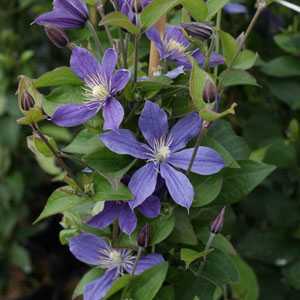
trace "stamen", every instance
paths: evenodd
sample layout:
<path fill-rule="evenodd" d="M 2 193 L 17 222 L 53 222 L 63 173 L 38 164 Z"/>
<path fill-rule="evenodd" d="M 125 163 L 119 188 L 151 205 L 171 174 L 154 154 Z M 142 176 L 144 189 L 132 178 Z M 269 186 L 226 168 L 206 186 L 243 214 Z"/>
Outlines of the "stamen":
<path fill-rule="evenodd" d="M 169 39 L 171 40 L 167 40 L 165 46 L 167 51 L 172 52 L 170 51 L 175 51 L 181 53 L 185 53 L 187 49 L 188 48 L 179 42 L 173 39 Z"/>
<path fill-rule="evenodd" d="M 150 159 L 147 161 L 157 163 L 165 161 L 169 156 L 171 153 L 170 146 L 172 142 L 172 137 L 168 136 L 167 138 L 165 137 L 161 137 L 160 139 L 156 140 L 153 142 L 153 146 L 152 153 L 148 153 L 150 154 Z"/>

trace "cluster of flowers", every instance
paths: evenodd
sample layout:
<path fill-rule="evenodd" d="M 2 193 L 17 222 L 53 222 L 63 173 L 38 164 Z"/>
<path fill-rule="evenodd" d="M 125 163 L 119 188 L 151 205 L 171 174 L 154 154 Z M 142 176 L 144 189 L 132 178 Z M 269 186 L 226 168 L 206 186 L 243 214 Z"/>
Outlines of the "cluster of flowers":
<path fill-rule="evenodd" d="M 106 201 L 103 211 L 88 221 L 89 225 L 98 228 L 104 228 L 118 220 L 121 231 L 129 235 L 134 231 L 137 225 L 136 208 L 147 218 L 156 218 L 160 213 L 160 200 L 158 196 L 159 182 L 163 182 L 173 200 L 179 205 L 188 209 L 191 207 L 194 196 L 193 187 L 187 176 L 178 170 L 187 170 L 191 167 L 191 172 L 202 175 L 210 175 L 219 172 L 224 166 L 224 162 L 221 156 L 213 149 L 206 147 L 198 147 L 192 166 L 190 164 L 195 148 L 186 148 L 189 141 L 200 133 L 202 126 L 202 121 L 198 114 L 193 112 L 178 121 L 173 127 L 169 129 L 167 113 L 154 102 L 146 101 L 139 119 L 138 125 L 146 143 L 138 141 L 131 131 L 120 127 L 124 118 L 124 108 L 116 97 L 126 86 L 131 77 L 131 73 L 125 69 L 116 69 L 118 61 L 118 53 L 113 47 L 106 50 L 100 63 L 86 48 L 72 47 L 70 66 L 73 71 L 84 82 L 84 102 L 80 104 L 67 104 L 59 107 L 51 117 L 51 121 L 59 126 L 71 127 L 83 124 L 93 117 L 102 109 L 104 124 L 100 140 L 110 150 L 121 155 L 125 154 L 144 161 L 145 165 L 136 171 L 129 180 L 128 186 L 134 197 L 130 202 L 112 201 Z M 99 237 L 85 232 L 71 239 L 69 244 L 70 250 L 76 258 L 90 265 L 95 265 L 107 270 L 102 277 L 85 286 L 84 299 L 89 300 L 98 300 L 103 298 L 116 279 L 125 273 L 138 274 L 163 261 L 163 257 L 158 254 L 145 255 L 138 259 L 132 250 L 113 248 L 110 244 Z M 175 26 L 167 26 L 163 36 L 153 27 L 146 32 L 147 37 L 155 44 L 160 56 L 161 60 L 169 60 L 176 63 L 177 68 L 168 74 L 173 78 L 192 68 L 187 55 L 191 55 L 198 61 L 200 66 L 204 66 L 206 59 L 199 49 L 189 52 L 190 43 L 186 38 L 181 27 Z M 89 17 L 88 8 L 82 0 L 54 0 L 54 6 L 53 10 L 38 17 L 34 22 L 53 29 L 49 32 L 53 34 L 62 29 L 72 29 L 84 26 Z M 127 16 L 133 23 L 137 23 L 137 15 L 152 0 L 140 0 L 138 8 L 135 0 L 116 0 L 114 3 L 117 9 Z M 209 66 L 213 67 L 224 62 L 223 57 L 216 53 L 212 53 L 208 61 Z M 200 34 L 207 34 L 205 28 Z M 239 12 L 244 11 L 240 6 Z M 227 11 L 233 8 L 227 7 Z"/>

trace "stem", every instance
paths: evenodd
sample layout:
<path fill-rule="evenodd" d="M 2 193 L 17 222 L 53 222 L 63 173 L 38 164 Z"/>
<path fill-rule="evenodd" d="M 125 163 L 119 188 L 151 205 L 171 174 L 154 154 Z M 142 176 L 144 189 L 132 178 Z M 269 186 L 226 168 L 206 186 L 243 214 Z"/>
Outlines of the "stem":
<path fill-rule="evenodd" d="M 80 191 L 84 193 L 84 189 L 79 182 L 75 176 L 72 171 L 66 164 L 59 153 L 57 151 L 49 142 L 48 140 L 40 130 L 37 125 L 38 124 L 34 124 L 30 127 L 32 127 L 33 132 L 39 136 L 53 154 L 57 161 L 60 166 L 75 183 L 77 187 Z"/>
<path fill-rule="evenodd" d="M 119 29 L 120 43 L 120 51 L 122 55 L 123 62 L 123 66 L 126 70 L 128 68 L 127 59 L 127 49 L 125 47 L 124 39 L 124 35 L 121 29 Z"/>
<path fill-rule="evenodd" d="M 137 34 L 134 38 L 134 83 L 138 82 L 137 81 L 138 75 L 138 64 L 139 56 L 138 47 L 139 37 Z"/>
<path fill-rule="evenodd" d="M 111 47 L 114 47 L 114 43 L 113 38 L 109 29 L 107 25 L 108 24 L 101 24 L 103 25 L 105 30 L 110 43 Z M 97 1 L 96 3 L 96 7 L 98 12 L 101 17 L 101 21 L 105 16 L 104 11 L 102 3 L 99 2 L 101 1 Z"/>
<path fill-rule="evenodd" d="M 228 300 L 229 299 L 228 295 L 228 291 L 226 283 L 223 287 L 223 292 L 224 300 Z"/>
<path fill-rule="evenodd" d="M 212 38 L 211 43 L 208 50 L 205 62 L 205 69 L 208 70 L 209 70 L 209 64 L 212 53 L 215 46 L 215 40 L 213 39 Z"/>
<path fill-rule="evenodd" d="M 138 263 L 141 257 L 143 250 L 143 249 L 144 248 L 140 247 L 139 246 L 138 251 L 136 258 L 131 274 L 131 276 L 134 276 L 137 266 Z"/>
<path fill-rule="evenodd" d="M 219 34 L 221 29 L 222 11 L 223 10 L 219 10 L 218 14 L 217 12 L 216 28 L 215 45 L 215 49 L 216 53 L 219 53 L 220 49 L 220 38 Z M 217 64 L 214 70 L 214 76 L 217 80 L 218 72 L 218 66 Z"/>
<path fill-rule="evenodd" d="M 104 52 L 104 50 L 101 44 L 96 31 L 92 23 L 88 20 L 86 23 L 89 30 L 93 37 L 95 44 L 97 57 L 100 59 Z"/>

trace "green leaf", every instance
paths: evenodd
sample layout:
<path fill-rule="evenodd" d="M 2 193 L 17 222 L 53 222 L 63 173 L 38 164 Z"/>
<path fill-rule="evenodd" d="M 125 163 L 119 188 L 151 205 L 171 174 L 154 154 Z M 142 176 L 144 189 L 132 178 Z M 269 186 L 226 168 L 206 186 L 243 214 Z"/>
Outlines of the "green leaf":
<path fill-rule="evenodd" d="M 209 253 L 213 251 L 213 249 L 210 249 L 205 251 L 199 252 L 192 249 L 184 248 L 183 247 L 180 251 L 180 259 L 184 261 L 186 265 L 187 270 L 188 269 L 191 263 L 200 258 L 206 257 Z"/>
<path fill-rule="evenodd" d="M 231 69 L 227 69 L 229 70 L 226 70 L 221 73 L 219 78 L 221 83 L 223 87 L 227 87 L 241 85 L 248 85 L 259 86 L 256 80 L 252 75 L 247 72 L 243 70 Z"/>
<path fill-rule="evenodd" d="M 64 152 L 76 154 L 84 154 L 88 155 L 92 153 L 94 153 L 98 150 L 104 146 L 100 143 L 99 137 L 99 133 L 98 132 L 94 132 L 87 129 L 83 129 L 85 130 L 80 131 L 77 135 L 72 141 L 71 143 L 64 148 L 63 149 Z"/>
<path fill-rule="evenodd" d="M 237 267 L 240 275 L 240 279 L 238 283 L 232 284 L 231 288 L 232 287 L 234 298 L 245 300 L 257 300 L 259 297 L 259 288 L 256 276 L 254 272 L 248 264 L 238 256 L 232 256 L 233 260 L 234 260 Z"/>
<path fill-rule="evenodd" d="M 155 299 L 158 300 L 175 300 L 175 291 L 173 286 L 165 286 L 161 288 Z"/>
<path fill-rule="evenodd" d="M 131 22 L 128 17 L 123 14 L 120 12 L 113 12 L 104 16 L 101 21 L 99 25 L 110 25 L 119 27 L 124 29 L 131 33 L 136 35 L 139 34 L 140 30 L 140 29 Z"/>
<path fill-rule="evenodd" d="M 231 0 L 208 0 L 207 3 L 208 11 L 208 15 L 207 20 L 211 20 L 219 10 L 220 10 Z"/>
<path fill-rule="evenodd" d="M 82 85 L 82 81 L 77 77 L 69 67 L 60 67 L 55 69 L 40 76 L 39 78 L 35 79 L 33 83 L 36 88 L 55 86 L 66 85 Z"/>
<path fill-rule="evenodd" d="M 121 276 L 119 279 L 114 282 L 111 288 L 108 292 L 105 298 L 103 299 L 108 299 L 115 294 L 121 290 L 128 285 L 132 277 L 128 274 Z"/>
<path fill-rule="evenodd" d="M 146 29 L 150 28 L 153 25 L 159 20 L 162 16 L 167 15 L 168 11 L 180 3 L 180 0 L 154 0 L 142 11 L 141 16 L 141 25 Z"/>
<path fill-rule="evenodd" d="M 20 245 L 16 243 L 14 243 L 10 250 L 10 262 L 14 265 L 20 268 L 23 272 L 28 273 L 30 273 L 32 269 L 30 257 L 28 252 L 25 248 Z"/>
<path fill-rule="evenodd" d="M 248 50 L 245 50 L 241 52 L 235 61 L 233 65 L 234 70 L 235 69 L 239 69 L 246 70 L 251 68 L 254 66 L 258 56 L 258 54 L 252 51 Z"/>
<path fill-rule="evenodd" d="M 158 244 L 167 238 L 172 232 L 174 228 L 175 224 L 175 218 L 172 212 L 169 213 L 171 214 L 166 215 L 162 215 L 152 221 L 151 222 L 151 245 L 154 245 Z"/>
<path fill-rule="evenodd" d="M 164 262 L 152 268 L 147 270 L 138 276 L 134 277 L 126 293 L 121 296 L 123 300 L 127 299 L 142 300 L 152 300 L 158 292 L 162 285 L 166 277 L 168 269 L 168 263 Z"/>
<path fill-rule="evenodd" d="M 285 268 L 283 272 L 286 279 L 289 285 L 293 288 L 297 290 L 300 290 L 300 261 L 298 260 L 297 262 L 293 262 L 292 264 Z"/>
<path fill-rule="evenodd" d="M 194 58 L 192 64 L 192 69 L 190 77 L 189 87 L 190 91 L 190 95 L 192 99 L 192 101 L 198 111 L 203 110 L 206 106 L 206 104 L 203 99 L 203 93 L 207 76 L 208 76 L 208 74 L 200 68 L 198 63 Z"/>
<path fill-rule="evenodd" d="M 204 1 L 202 0 L 196 0 L 198 1 L 192 0 L 181 0 L 181 3 L 183 6 L 191 15 L 195 20 L 200 22 L 205 20 L 207 16 L 208 12 L 208 9 Z"/>
<path fill-rule="evenodd" d="M 207 260 L 202 273 L 202 276 L 206 278 L 215 284 L 221 287 L 225 284 L 230 284 L 235 283 L 239 281 L 239 273 L 236 265 L 234 260 L 231 256 L 220 251 L 216 249 L 208 255 Z"/>
<path fill-rule="evenodd" d="M 77 286 L 73 293 L 72 298 L 73 299 L 74 299 L 83 294 L 85 286 L 89 283 L 102 276 L 104 272 L 105 271 L 97 267 L 90 269 L 86 274 L 85 274 L 77 285 Z"/>
<path fill-rule="evenodd" d="M 257 186 L 263 182 L 265 178 L 271 174 L 275 169 L 276 167 L 274 166 L 252 161 L 239 161 L 240 169 L 226 169 L 223 174 L 223 188 L 216 201 L 216 203 L 220 203 L 224 204 L 233 203 L 237 202 L 254 190 Z"/>
<path fill-rule="evenodd" d="M 220 33 L 220 37 L 222 46 L 223 54 L 227 66 L 231 64 L 239 48 L 238 43 L 229 33 L 222 31 Z"/>
<path fill-rule="evenodd" d="M 278 57 L 274 59 L 267 63 L 263 64 L 261 71 L 268 75 L 272 76 L 273 77 L 283 77 L 300 76 L 300 63 L 298 58 L 289 56 L 281 56 L 283 57 Z"/>
<path fill-rule="evenodd" d="M 275 41 L 278 46 L 283 50 L 289 53 L 294 55 L 298 55 L 300 50 L 300 34 L 298 33 L 288 33 L 284 32 L 286 33 L 277 34 L 274 38 Z"/>

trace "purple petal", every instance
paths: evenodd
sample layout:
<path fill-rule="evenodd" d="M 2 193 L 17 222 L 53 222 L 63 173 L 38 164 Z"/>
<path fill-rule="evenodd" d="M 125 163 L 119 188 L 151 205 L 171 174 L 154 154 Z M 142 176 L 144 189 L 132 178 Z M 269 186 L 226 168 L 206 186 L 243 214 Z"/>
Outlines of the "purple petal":
<path fill-rule="evenodd" d="M 64 10 L 70 14 L 82 19 L 82 20 L 86 20 L 88 17 L 88 10 L 86 5 L 83 1 L 79 0 L 54 0 L 54 9 L 57 10 Z"/>
<path fill-rule="evenodd" d="M 116 203 L 113 201 L 107 201 L 105 204 L 103 211 L 96 215 L 87 222 L 88 225 L 92 227 L 99 228 L 104 228 L 113 223 L 113 221 L 117 218 L 118 218 L 120 210 L 120 205 Z"/>
<path fill-rule="evenodd" d="M 111 94 L 115 95 L 118 92 L 123 90 L 127 84 L 130 79 L 131 75 L 131 74 L 128 70 L 122 69 L 120 69 L 113 75 L 111 83 Z"/>
<path fill-rule="evenodd" d="M 202 121 L 198 114 L 199 113 L 193 112 L 181 119 L 174 125 L 170 131 L 169 135 L 172 140 L 172 144 L 170 146 L 172 151 L 177 151 L 185 147 L 187 143 L 199 133 L 201 129 L 202 123 Z"/>
<path fill-rule="evenodd" d="M 224 6 L 224 11 L 228 13 L 229 14 L 243 14 L 248 12 L 247 7 L 244 5 L 237 3 L 229 3 Z"/>
<path fill-rule="evenodd" d="M 158 172 L 157 167 L 154 163 L 147 163 L 145 166 L 137 170 L 133 175 L 130 181 L 128 186 L 130 190 L 135 197 L 135 199 L 129 203 L 132 209 L 133 208 L 134 208 L 141 204 L 145 199 L 152 195 L 155 189 L 156 185 Z"/>
<path fill-rule="evenodd" d="M 177 26 L 167 26 L 166 32 L 165 34 L 165 38 L 167 41 L 172 40 L 174 40 L 182 45 L 187 48 L 188 47 L 190 46 L 190 42 L 186 39 L 181 27 Z"/>
<path fill-rule="evenodd" d="M 72 127 L 77 126 L 86 122 L 95 116 L 101 108 L 101 102 L 91 102 L 86 104 L 69 104 L 63 105 L 57 108 L 57 109 L 52 116 L 51 119 L 52 122 L 59 126 L 66 127 Z"/>
<path fill-rule="evenodd" d="M 114 282 L 118 277 L 118 272 L 117 268 L 113 268 L 115 269 L 108 270 L 98 279 L 93 281 L 85 286 L 84 291 L 84 300 L 99 300 L 103 299 L 109 290 L 112 286 Z"/>
<path fill-rule="evenodd" d="M 92 76 L 96 74 L 98 74 L 102 72 L 102 70 L 101 66 L 93 55 L 92 53 L 85 49 L 83 48 L 77 47 L 72 50 L 72 53 L 70 63 L 71 68 L 81 79 L 86 80 Z"/>
<path fill-rule="evenodd" d="M 206 147 L 199 147 L 194 162 L 192 166 L 192 172 L 202 175 L 209 175 L 214 174 L 220 171 L 224 166 L 224 161 L 220 155 L 214 150 L 210 148 Z M 194 148 L 189 148 L 191 149 L 186 149 L 176 153 L 172 153 L 167 161 L 174 166 L 182 169 L 187 170 L 191 160 L 193 154 Z"/>
<path fill-rule="evenodd" d="M 123 120 L 124 116 L 124 110 L 122 106 L 119 101 L 113 98 L 109 98 L 106 102 L 103 108 L 103 112 L 104 124 L 103 128 L 104 130 L 108 130 L 110 129 L 114 130 L 118 129 Z"/>
<path fill-rule="evenodd" d="M 144 108 L 140 116 L 139 121 L 139 127 L 143 135 L 150 145 L 152 145 L 154 141 L 159 139 L 167 135 L 168 131 L 168 120 L 167 115 L 164 110 L 160 108 L 157 104 L 150 101 L 146 101 Z"/>
<path fill-rule="evenodd" d="M 134 274 L 137 275 L 138 275 L 151 268 L 157 265 L 162 263 L 164 260 L 163 256 L 159 254 L 153 253 L 154 254 L 149 254 L 141 257 L 141 258 L 137 264 L 136 269 Z M 127 266 L 126 270 L 128 273 L 132 273 L 132 266 L 128 265 L 130 266 Z"/>
<path fill-rule="evenodd" d="M 83 233 L 71 239 L 69 245 L 70 250 L 73 255 L 79 260 L 85 263 L 92 265 L 98 265 L 101 259 L 101 257 L 99 254 L 99 250 L 104 249 L 102 248 L 107 248 L 108 246 L 104 240 L 103 240 L 99 237 L 92 234 L 87 233 Z"/>
<path fill-rule="evenodd" d="M 153 27 L 146 31 L 146 35 L 148 39 L 154 42 L 157 49 L 160 55 L 160 58 L 163 59 L 165 58 L 165 53 L 163 44 L 159 33 L 156 29 L 157 28 Z"/>
<path fill-rule="evenodd" d="M 113 152 L 120 154 L 126 154 L 138 158 L 143 159 L 147 159 L 148 157 L 146 154 L 145 145 L 137 141 L 135 137 L 130 130 L 124 129 L 120 129 L 116 130 L 103 133 L 100 137 L 100 139 L 104 144 L 108 148 Z"/>
<path fill-rule="evenodd" d="M 218 65 L 221 65 L 225 63 L 224 57 L 221 55 L 217 53 L 213 52 L 210 58 L 209 65 L 210 67 L 214 67 Z"/>
<path fill-rule="evenodd" d="M 166 76 L 171 79 L 175 79 L 176 78 L 180 75 L 185 73 L 185 69 L 183 65 L 181 66 L 180 66 L 166 73 L 165 76 Z"/>
<path fill-rule="evenodd" d="M 150 196 L 140 205 L 137 207 L 140 212 L 145 216 L 149 218 L 153 218 L 157 217 L 160 213 L 161 207 L 160 199 L 156 196 Z"/>
<path fill-rule="evenodd" d="M 105 51 L 102 61 L 103 72 L 106 74 L 106 78 L 109 79 L 110 79 L 116 67 L 116 65 L 118 61 L 118 57 L 117 52 L 112 48 L 110 48 Z"/>
<path fill-rule="evenodd" d="M 169 192 L 174 201 L 181 206 L 185 207 L 189 209 L 192 204 L 194 196 L 194 192 L 193 187 L 188 178 L 182 173 L 176 170 L 172 167 L 166 163 L 161 164 L 160 172 L 161 176 L 165 179 L 166 185 Z"/>
<path fill-rule="evenodd" d="M 120 211 L 119 222 L 120 229 L 125 233 L 129 235 L 135 230 L 137 224 L 137 220 L 136 216 L 134 212 L 129 206 L 130 205 L 124 205 Z"/>

